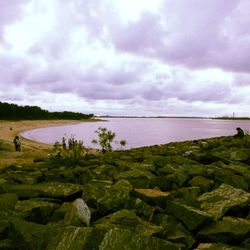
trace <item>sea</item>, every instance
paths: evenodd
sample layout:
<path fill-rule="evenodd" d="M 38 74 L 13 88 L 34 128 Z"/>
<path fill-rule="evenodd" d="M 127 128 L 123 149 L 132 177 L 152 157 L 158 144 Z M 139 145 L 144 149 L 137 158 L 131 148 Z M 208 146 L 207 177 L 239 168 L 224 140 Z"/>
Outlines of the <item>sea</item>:
<path fill-rule="evenodd" d="M 97 148 L 97 145 L 93 144 L 91 140 L 99 138 L 96 132 L 99 127 L 108 129 L 116 133 L 116 137 L 112 145 L 114 149 L 120 149 L 121 147 L 119 143 L 120 140 L 126 140 L 127 144 L 122 148 L 126 149 L 163 144 L 173 142 L 193 140 L 211 138 L 211 137 L 228 136 L 236 134 L 236 128 L 240 127 L 246 132 L 250 131 L 250 120 L 232 120 L 197 118 L 102 118 L 106 120 L 92 122 L 79 122 L 78 124 L 49 127 L 35 129 L 23 132 L 22 136 L 28 139 L 35 141 L 53 145 L 56 141 L 61 142 L 63 137 L 67 139 L 72 138 L 83 141 L 84 145 L 91 148 Z"/>

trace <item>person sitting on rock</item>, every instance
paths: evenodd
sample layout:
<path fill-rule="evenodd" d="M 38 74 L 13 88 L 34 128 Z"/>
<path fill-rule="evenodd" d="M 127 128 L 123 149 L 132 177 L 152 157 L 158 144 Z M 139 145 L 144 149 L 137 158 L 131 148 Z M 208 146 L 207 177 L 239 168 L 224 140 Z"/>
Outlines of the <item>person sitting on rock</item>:
<path fill-rule="evenodd" d="M 21 150 L 21 141 L 19 137 L 20 136 L 15 136 L 14 140 L 13 141 L 15 146 L 15 150 L 18 152 L 22 151 Z"/>
<path fill-rule="evenodd" d="M 244 131 L 239 127 L 237 127 L 236 130 L 237 130 L 237 134 L 233 136 L 235 137 L 233 138 L 239 138 L 240 139 L 244 137 Z"/>

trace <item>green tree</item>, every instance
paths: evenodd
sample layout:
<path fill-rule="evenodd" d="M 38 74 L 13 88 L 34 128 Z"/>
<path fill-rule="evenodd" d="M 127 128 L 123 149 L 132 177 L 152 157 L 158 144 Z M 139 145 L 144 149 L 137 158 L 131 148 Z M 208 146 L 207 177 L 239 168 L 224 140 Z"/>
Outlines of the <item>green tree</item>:
<path fill-rule="evenodd" d="M 94 139 L 92 142 L 94 144 L 99 144 L 101 148 L 103 153 L 107 152 L 112 151 L 112 147 L 111 143 L 112 143 L 116 135 L 114 131 L 109 130 L 106 128 L 99 127 L 98 130 L 97 130 L 94 132 L 98 134 L 98 141 Z"/>

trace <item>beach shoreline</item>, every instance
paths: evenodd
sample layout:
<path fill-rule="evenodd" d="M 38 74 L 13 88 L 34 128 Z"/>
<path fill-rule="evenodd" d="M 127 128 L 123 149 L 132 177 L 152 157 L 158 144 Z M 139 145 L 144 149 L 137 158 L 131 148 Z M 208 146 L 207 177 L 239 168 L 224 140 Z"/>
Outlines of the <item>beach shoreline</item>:
<path fill-rule="evenodd" d="M 9 144 L 13 144 L 13 140 L 16 135 L 20 136 L 22 140 L 22 147 L 27 148 L 42 149 L 46 149 L 51 148 L 51 144 L 41 143 L 36 141 L 30 140 L 22 136 L 21 134 L 26 131 L 35 129 L 40 128 L 58 126 L 70 125 L 85 122 L 85 120 L 29 120 L 13 121 L 3 120 L 1 121 L 0 122 L 0 139 Z"/>

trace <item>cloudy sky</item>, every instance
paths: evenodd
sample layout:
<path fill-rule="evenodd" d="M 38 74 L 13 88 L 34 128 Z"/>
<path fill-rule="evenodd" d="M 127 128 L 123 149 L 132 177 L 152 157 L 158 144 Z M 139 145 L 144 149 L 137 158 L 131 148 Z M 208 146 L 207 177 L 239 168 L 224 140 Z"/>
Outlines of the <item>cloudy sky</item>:
<path fill-rule="evenodd" d="M 0 0 L 0 101 L 25 105 L 36 105 L 51 111 L 61 111 L 65 110 L 102 115 L 150 115 L 191 116 L 231 116 L 234 112 L 236 116 L 250 116 L 250 0 L 244 0 L 47 0 Z"/>

